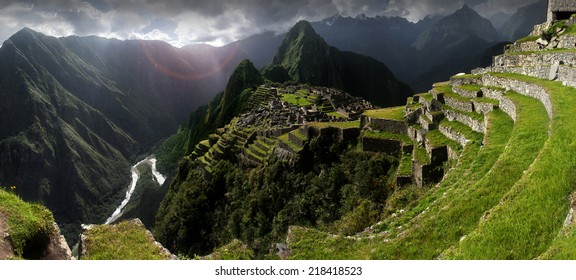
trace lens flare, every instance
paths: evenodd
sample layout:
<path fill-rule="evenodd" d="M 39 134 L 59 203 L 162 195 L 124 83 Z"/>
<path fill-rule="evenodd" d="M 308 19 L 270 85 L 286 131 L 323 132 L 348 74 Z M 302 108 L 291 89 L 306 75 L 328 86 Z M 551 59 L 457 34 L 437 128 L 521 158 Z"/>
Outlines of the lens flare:
<path fill-rule="evenodd" d="M 151 64 L 159 71 L 169 76 L 177 79 L 186 80 L 198 80 L 207 78 L 220 73 L 232 62 L 238 52 L 238 46 L 233 47 L 220 62 L 206 70 L 198 73 L 191 69 L 187 72 L 179 71 L 175 65 L 168 65 L 171 63 L 165 63 L 160 61 L 151 51 L 146 43 L 140 42 L 143 52 L 146 57 Z M 195 63 L 195 61 L 185 61 L 191 64 Z"/>

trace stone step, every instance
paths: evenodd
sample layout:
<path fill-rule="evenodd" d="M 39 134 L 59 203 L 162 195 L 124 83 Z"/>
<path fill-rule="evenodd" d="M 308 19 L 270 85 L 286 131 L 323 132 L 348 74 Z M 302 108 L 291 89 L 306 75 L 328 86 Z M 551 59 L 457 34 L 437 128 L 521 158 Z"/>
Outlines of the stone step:
<path fill-rule="evenodd" d="M 262 137 L 258 140 L 260 140 L 269 146 L 272 147 L 276 144 L 276 141 L 272 139 L 266 137 Z"/>
<path fill-rule="evenodd" d="M 400 156 L 407 148 L 403 147 L 413 147 L 413 143 L 411 139 L 405 134 L 398 134 L 383 132 L 365 131 L 361 139 L 362 143 L 362 147 L 363 151 L 370 152 L 377 152 L 384 153 L 396 156 Z"/>
<path fill-rule="evenodd" d="M 450 158 L 452 159 L 456 159 L 462 149 L 462 145 L 458 142 L 451 139 L 447 137 L 442 133 L 438 130 L 434 130 L 429 132 L 425 135 L 425 141 L 424 141 L 427 152 L 431 157 L 433 164 L 440 164 L 446 161 Z"/>
<path fill-rule="evenodd" d="M 482 97 L 482 86 L 478 84 L 468 84 L 464 85 L 454 86 L 452 89 L 453 91 L 463 97 L 470 98 Z"/>
<path fill-rule="evenodd" d="M 499 108 L 500 104 L 499 100 L 482 97 L 478 98 L 471 99 L 474 106 L 473 106 L 475 112 L 486 115 L 487 114 L 494 110 Z"/>
<path fill-rule="evenodd" d="M 482 86 L 482 93 L 483 97 L 498 100 L 500 100 L 503 96 L 506 91 L 506 89 L 499 87 L 488 86 L 484 86 L 483 88 Z"/>
<path fill-rule="evenodd" d="M 444 175 L 444 170 L 442 167 L 442 163 L 438 164 L 434 164 L 424 148 L 414 147 L 413 157 L 412 174 L 414 184 L 418 187 L 422 187 L 429 184 L 434 184 L 440 182 Z"/>
<path fill-rule="evenodd" d="M 467 74 L 463 75 L 457 75 L 450 78 L 450 84 L 454 87 L 465 85 L 474 84 L 481 84 L 482 82 L 482 76 L 480 75 L 474 75 Z"/>
<path fill-rule="evenodd" d="M 508 53 L 494 57 L 492 65 L 493 69 L 512 67 L 521 67 L 550 66 L 554 65 L 556 63 L 561 61 L 563 65 L 575 67 L 576 65 L 576 52 L 572 50 L 566 51 L 562 51 L 548 51 L 544 52 L 540 51 L 536 52 Z"/>
<path fill-rule="evenodd" d="M 289 133 L 285 133 L 287 134 L 282 135 L 277 138 L 277 143 L 279 148 L 283 149 L 293 154 L 295 154 L 299 153 L 302 149 L 302 147 L 298 146 L 291 141 L 289 139 Z"/>
<path fill-rule="evenodd" d="M 255 146 L 264 151 L 269 151 L 271 148 L 271 146 L 266 143 L 262 140 L 261 139 L 257 139 L 254 143 Z"/>
<path fill-rule="evenodd" d="M 296 130 L 289 132 L 288 136 L 290 141 L 301 148 L 305 146 L 304 145 L 307 139 L 307 137 L 301 133 L 300 132 L 299 130 Z"/>
<path fill-rule="evenodd" d="M 429 93 L 416 95 L 415 94 L 414 99 L 426 109 L 432 111 L 436 111 L 440 110 L 441 106 L 442 103 L 435 99 L 434 98 L 433 94 Z"/>
<path fill-rule="evenodd" d="M 484 133 L 486 128 L 485 119 L 483 114 L 479 114 L 474 112 L 466 112 L 447 106 L 446 105 L 443 109 L 447 119 L 450 121 L 457 121 L 466 125 L 476 132 Z"/>
<path fill-rule="evenodd" d="M 553 111 L 552 104 L 550 98 L 548 94 L 543 88 L 538 85 L 505 77 L 503 77 L 496 75 L 484 75 L 483 79 L 483 83 L 488 86 L 492 86 L 505 88 L 516 92 L 520 94 L 528 96 L 534 98 L 538 100 L 543 104 L 547 111 L 549 118 L 552 119 L 553 117 Z"/>
<path fill-rule="evenodd" d="M 437 127 L 435 123 L 426 116 L 426 114 L 421 114 L 418 119 L 418 123 L 421 127 L 427 131 L 429 131 L 434 129 Z"/>
<path fill-rule="evenodd" d="M 210 144 L 208 140 L 204 140 L 204 141 L 199 142 L 196 147 L 195 150 L 198 154 L 203 154 L 209 151 L 210 149 Z"/>
<path fill-rule="evenodd" d="M 561 65 L 556 63 L 553 65 L 541 65 L 525 67 L 498 67 L 494 68 L 494 72 L 511 73 L 519 74 L 533 77 L 541 79 L 556 80 L 563 82 L 564 86 L 576 87 L 576 67 L 567 65 Z"/>
<path fill-rule="evenodd" d="M 259 148 L 254 144 L 250 145 L 249 144 L 248 150 L 255 155 L 262 158 L 266 156 L 267 152 L 266 151 Z"/>
<path fill-rule="evenodd" d="M 483 138 L 483 134 L 473 130 L 468 126 L 459 122 L 455 121 L 450 121 L 446 119 L 441 122 L 438 130 L 445 136 L 450 139 L 459 143 L 463 147 L 467 145 L 470 141 L 477 142 L 482 142 Z"/>
<path fill-rule="evenodd" d="M 434 123 L 437 124 L 445 118 L 445 116 L 444 112 L 441 111 L 433 112 L 427 110 L 425 113 L 425 114 L 428 118 L 430 120 Z"/>
<path fill-rule="evenodd" d="M 212 154 L 214 159 L 219 160 L 223 158 L 224 158 L 225 154 L 223 150 L 222 150 L 218 144 L 215 144 L 212 148 Z"/>

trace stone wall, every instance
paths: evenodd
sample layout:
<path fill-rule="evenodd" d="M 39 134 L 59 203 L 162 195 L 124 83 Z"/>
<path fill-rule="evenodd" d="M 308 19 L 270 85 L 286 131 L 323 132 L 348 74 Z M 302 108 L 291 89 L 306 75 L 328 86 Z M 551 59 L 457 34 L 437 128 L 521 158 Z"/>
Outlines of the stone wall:
<path fill-rule="evenodd" d="M 432 122 L 436 124 L 443 120 L 444 118 L 445 117 L 443 112 L 441 111 L 436 112 L 432 113 L 432 112 L 427 110 L 425 114 L 428 119 L 432 121 Z"/>
<path fill-rule="evenodd" d="M 551 23 L 547 22 L 534 26 L 534 28 L 532 32 L 531 32 L 529 36 L 541 36 L 543 32 L 547 30 L 549 28 L 550 24 Z"/>
<path fill-rule="evenodd" d="M 547 22 L 551 22 L 557 19 L 555 13 L 560 12 L 576 12 L 576 4 L 574 1 L 570 0 L 548 0 L 548 9 Z"/>
<path fill-rule="evenodd" d="M 439 130 L 439 131 L 448 138 L 457 142 L 462 146 L 465 146 L 468 142 L 469 140 L 461 133 L 457 131 L 452 129 L 451 127 L 441 126 L 440 125 Z"/>
<path fill-rule="evenodd" d="M 560 37 L 560 39 L 559 43 L 557 47 L 559 48 L 570 49 L 575 49 L 576 47 L 576 35 L 564 35 Z"/>
<path fill-rule="evenodd" d="M 450 84 L 454 87 L 465 85 L 474 84 L 481 84 L 482 81 L 480 77 L 472 77 L 474 78 L 463 76 L 465 77 L 459 76 L 455 76 L 450 79 Z"/>
<path fill-rule="evenodd" d="M 344 129 L 341 129 L 341 138 L 343 142 L 343 143 L 347 143 L 352 142 L 357 140 L 357 139 L 360 135 L 360 129 L 358 128 L 348 128 Z"/>
<path fill-rule="evenodd" d="M 269 130 L 262 134 L 259 134 L 259 136 L 271 138 L 276 138 L 300 127 L 302 126 L 300 125 L 292 125 L 291 127 L 277 128 Z"/>
<path fill-rule="evenodd" d="M 426 115 L 421 115 L 420 114 L 418 123 L 426 130 L 432 130 L 436 127 L 434 123 L 431 122 Z"/>
<path fill-rule="evenodd" d="M 515 42 L 514 44 L 508 45 L 506 51 L 511 52 L 526 52 L 539 51 L 541 48 L 539 44 L 535 41 L 529 41 L 527 42 Z"/>
<path fill-rule="evenodd" d="M 412 123 L 413 124 L 417 123 L 419 116 L 422 112 L 422 108 L 419 108 L 406 114 L 405 118 L 408 123 Z M 362 125 L 361 127 L 363 127 Z"/>
<path fill-rule="evenodd" d="M 466 101 L 460 100 L 455 98 L 445 97 L 445 104 L 453 108 L 457 109 L 461 111 L 472 112 L 474 111 L 474 107 L 472 102 L 470 101 Z"/>
<path fill-rule="evenodd" d="M 362 140 L 363 151 L 370 152 L 378 152 L 385 153 L 390 155 L 399 156 L 401 155 L 402 147 L 403 143 L 399 140 L 383 139 L 377 138 L 363 137 Z"/>
<path fill-rule="evenodd" d="M 277 147 L 292 154 L 297 154 L 298 152 L 294 150 L 291 146 L 286 143 L 282 141 L 278 141 L 278 145 Z"/>
<path fill-rule="evenodd" d="M 484 133 L 486 127 L 484 122 L 475 119 L 471 117 L 461 113 L 454 111 L 450 110 L 446 110 L 445 113 L 448 120 L 453 121 L 457 121 L 466 125 L 476 132 Z"/>
<path fill-rule="evenodd" d="M 553 65 L 541 65 L 533 66 L 511 67 L 495 67 L 496 72 L 504 72 L 525 75 L 542 79 L 557 80 L 561 81 L 567 86 L 576 87 L 576 67 L 563 65 L 558 65 L 558 61 Z"/>
<path fill-rule="evenodd" d="M 408 133 L 407 131 L 408 136 L 412 141 L 417 142 L 418 142 L 418 135 L 421 134 L 420 129 L 412 126 L 408 127 Z"/>
<path fill-rule="evenodd" d="M 285 143 L 279 142 L 277 147 L 276 148 L 275 147 L 273 152 L 277 158 L 285 162 L 289 163 L 289 165 L 294 166 L 298 161 L 298 155 L 295 153 L 291 152 L 292 149 L 288 147 L 290 150 L 286 150 L 287 145 Z"/>
<path fill-rule="evenodd" d="M 558 68 L 557 79 L 564 82 L 562 83 L 567 86 L 576 87 L 576 68 L 567 66 L 561 66 Z"/>
<path fill-rule="evenodd" d="M 290 132 L 288 135 L 289 140 L 294 143 L 300 147 L 304 147 L 304 145 L 306 141 L 306 139 L 302 139 L 294 134 L 294 132 Z"/>
<path fill-rule="evenodd" d="M 517 119 L 516 105 L 510 99 L 503 97 L 500 100 L 500 109 L 507 114 L 512 118 L 515 123 Z"/>
<path fill-rule="evenodd" d="M 407 125 L 405 121 L 385 119 L 372 118 L 364 116 L 361 118 L 365 119 L 364 123 L 366 123 L 372 130 L 387 132 L 397 134 L 407 134 Z"/>
<path fill-rule="evenodd" d="M 520 94 L 535 98 L 541 102 L 545 107 L 547 111 L 549 118 L 552 119 L 553 115 L 553 109 L 551 101 L 549 96 L 547 92 L 541 87 L 537 85 L 526 82 L 511 79 L 496 77 L 489 75 L 485 75 L 483 79 L 485 85 L 503 87 L 510 90 L 513 90 Z"/>
<path fill-rule="evenodd" d="M 448 159 L 448 150 L 447 146 L 434 147 L 430 145 L 430 144 L 427 140 L 425 146 L 427 152 L 430 156 L 433 164 L 440 165 Z"/>
<path fill-rule="evenodd" d="M 436 183 L 442 180 L 443 174 L 444 176 L 443 170 L 440 166 L 436 166 L 431 164 L 427 165 L 422 165 L 415 161 L 413 163 L 413 180 L 417 187 L 422 187 L 428 184 L 432 183 Z"/>
<path fill-rule="evenodd" d="M 454 92 L 464 97 L 471 98 L 481 97 L 481 90 L 475 90 L 473 91 L 464 89 L 458 86 L 454 86 L 453 89 Z M 481 79 L 480 82 L 475 85 L 480 85 L 481 83 Z"/>
<path fill-rule="evenodd" d="M 504 91 L 504 89 L 500 89 L 485 87 L 482 88 L 483 95 L 484 97 L 492 99 L 499 100 L 503 97 Z"/>
<path fill-rule="evenodd" d="M 500 106 L 489 103 L 481 102 L 474 100 L 472 102 L 474 106 L 474 111 L 485 115 L 489 113 L 494 110 L 494 109 L 499 107 Z"/>
<path fill-rule="evenodd" d="M 426 109 L 426 110 L 433 111 L 437 111 L 441 110 L 443 104 L 439 101 L 435 99 L 431 99 L 433 100 L 431 101 L 426 100 L 426 98 L 418 98 L 418 103 L 422 104 Z"/>
<path fill-rule="evenodd" d="M 538 78 L 543 79 L 548 79 L 550 74 L 551 69 L 551 65 L 544 66 L 546 65 L 538 65 L 538 66 L 506 67 L 500 67 L 498 66 L 494 68 L 495 72 L 512 73 L 529 76 Z"/>
<path fill-rule="evenodd" d="M 519 67 L 530 66 L 547 65 L 551 65 L 558 61 L 562 62 L 563 65 L 572 66 L 576 66 L 576 53 L 570 52 L 539 52 L 541 53 L 521 54 L 507 54 L 501 55 L 494 57 L 493 66 L 500 67 Z"/>

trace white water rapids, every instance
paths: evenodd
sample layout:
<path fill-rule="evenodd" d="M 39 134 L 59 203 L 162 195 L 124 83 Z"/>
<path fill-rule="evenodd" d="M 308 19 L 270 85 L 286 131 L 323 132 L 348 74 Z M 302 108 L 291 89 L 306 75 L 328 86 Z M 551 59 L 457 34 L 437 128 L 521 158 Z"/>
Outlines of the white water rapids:
<path fill-rule="evenodd" d="M 130 200 L 132 195 L 136 188 L 137 183 L 140 177 L 138 166 L 142 164 L 147 164 L 151 167 L 151 171 L 153 175 L 153 179 L 161 186 L 165 181 L 166 177 L 157 171 L 156 166 L 157 161 L 155 157 L 149 157 L 137 163 L 131 167 L 131 177 L 132 179 L 126 194 L 125 198 L 112 214 L 106 221 L 105 224 L 109 224 L 115 221 L 122 216 L 124 209 Z"/>

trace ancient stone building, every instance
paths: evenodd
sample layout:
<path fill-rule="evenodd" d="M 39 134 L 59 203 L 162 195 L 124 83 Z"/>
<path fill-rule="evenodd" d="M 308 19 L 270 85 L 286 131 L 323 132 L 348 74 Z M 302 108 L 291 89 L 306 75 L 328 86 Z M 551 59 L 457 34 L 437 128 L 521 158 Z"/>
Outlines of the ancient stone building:
<path fill-rule="evenodd" d="M 568 19 L 574 14 L 576 14 L 576 0 L 548 0 L 548 22 L 556 20 L 563 20 Z"/>

